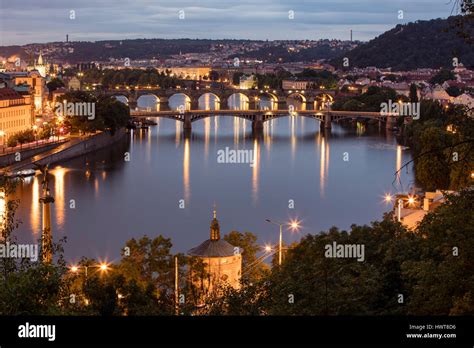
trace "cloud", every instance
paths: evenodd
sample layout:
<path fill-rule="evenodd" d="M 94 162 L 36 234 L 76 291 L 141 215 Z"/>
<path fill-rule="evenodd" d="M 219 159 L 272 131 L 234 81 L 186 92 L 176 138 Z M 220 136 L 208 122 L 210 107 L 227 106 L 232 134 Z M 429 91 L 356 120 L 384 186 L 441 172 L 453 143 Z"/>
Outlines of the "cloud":
<path fill-rule="evenodd" d="M 72 40 L 98 40 L 147 37 L 178 38 L 182 37 L 195 38 L 304 39 L 335 38 L 347 40 L 349 31 L 352 28 L 356 39 L 368 40 L 399 23 L 411 21 L 449 16 L 453 6 L 444 0 L 332 0 L 328 1 L 316 0 L 283 1 L 279 0 L 242 0 L 235 2 L 208 0 L 193 1 L 187 0 L 137 0 L 132 2 L 123 0 L 88 0 L 76 1 L 50 0 L 46 1 L 25 0 L 21 1 L 5 1 L 1 3 L 0 20 L 0 45 L 22 44 L 35 42 L 63 41 L 67 33 Z M 185 19 L 179 20 L 178 15 L 180 10 L 184 11 Z M 75 11 L 76 19 L 69 19 L 70 11 Z M 289 19 L 288 11 L 294 11 L 294 19 Z M 400 10 L 405 14 L 402 20 L 397 17 Z"/>

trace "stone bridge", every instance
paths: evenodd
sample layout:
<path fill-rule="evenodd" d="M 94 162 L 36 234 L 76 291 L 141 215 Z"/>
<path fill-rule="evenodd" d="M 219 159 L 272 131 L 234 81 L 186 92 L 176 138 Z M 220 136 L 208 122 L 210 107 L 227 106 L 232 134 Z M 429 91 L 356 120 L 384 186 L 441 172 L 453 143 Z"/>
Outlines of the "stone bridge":
<path fill-rule="evenodd" d="M 307 117 L 320 121 L 320 126 L 327 129 L 331 128 L 331 123 L 347 119 L 368 119 L 377 120 L 380 124 L 385 123 L 387 129 L 392 129 L 396 123 L 396 118 L 401 116 L 392 113 L 384 114 L 377 112 L 349 111 L 338 111 L 329 109 L 317 110 L 302 110 L 296 111 L 286 109 L 282 110 L 188 110 L 180 109 L 182 110 L 152 111 L 132 111 L 131 116 L 136 119 L 154 117 L 167 118 L 183 122 L 185 130 L 191 130 L 193 122 L 204 118 L 216 116 L 239 117 L 251 121 L 253 130 L 262 129 L 264 122 L 274 119 L 284 117 Z"/>
<path fill-rule="evenodd" d="M 229 110 L 229 98 L 233 95 L 241 95 L 244 102 L 244 109 L 258 109 L 259 101 L 264 97 L 268 98 L 272 103 L 275 110 L 293 109 L 298 110 L 321 110 L 328 102 L 332 104 L 335 94 L 335 90 L 326 90 L 322 89 L 312 90 L 294 90 L 250 89 L 235 89 L 231 88 L 223 89 L 210 88 L 192 89 L 188 88 L 172 89 L 162 89 L 144 88 L 142 89 L 116 89 L 98 92 L 95 94 L 102 94 L 114 96 L 123 96 L 127 98 L 128 104 L 132 111 L 136 109 L 138 100 L 141 96 L 148 95 L 152 95 L 157 98 L 157 102 L 160 111 L 165 111 L 170 110 L 169 99 L 174 95 L 183 94 L 186 99 L 186 104 L 182 107 L 187 110 L 195 110 L 199 109 L 199 98 L 205 95 L 211 95 L 215 96 L 217 103 L 217 109 L 222 110 Z"/>

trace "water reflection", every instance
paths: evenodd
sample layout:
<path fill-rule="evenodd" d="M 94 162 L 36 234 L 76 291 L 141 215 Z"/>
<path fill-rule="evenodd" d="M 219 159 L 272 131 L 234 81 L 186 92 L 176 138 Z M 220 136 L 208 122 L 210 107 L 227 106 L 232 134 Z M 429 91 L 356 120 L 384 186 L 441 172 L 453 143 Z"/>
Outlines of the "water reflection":
<path fill-rule="evenodd" d="M 189 139 L 190 138 L 186 137 L 184 143 L 183 167 L 183 176 L 184 198 L 187 205 L 189 204 L 190 200 L 190 172 L 189 174 L 190 166 L 190 148 Z"/>
<path fill-rule="evenodd" d="M 39 233 L 41 228 L 39 219 L 40 213 L 40 201 L 39 203 L 40 195 L 40 190 L 41 190 L 39 181 L 39 177 L 35 176 L 33 179 L 32 184 L 31 208 L 30 215 L 30 224 L 32 228 L 33 233 L 37 234 L 38 233 Z"/>
<path fill-rule="evenodd" d="M 252 168 L 252 190 L 253 204 L 256 205 L 258 200 L 259 177 L 260 163 L 260 145 L 257 139 L 254 139 L 253 146 L 253 160 L 254 160 Z"/>
<path fill-rule="evenodd" d="M 67 169 L 59 166 L 49 172 L 54 176 L 54 191 L 56 218 L 56 224 L 61 228 L 63 227 L 65 215 L 65 182 L 64 178 L 67 171 Z"/>
<path fill-rule="evenodd" d="M 199 97 L 198 103 L 200 111 L 201 110 L 219 110 L 220 108 L 220 102 L 219 98 L 215 95 L 211 93 L 205 93 Z"/>
<path fill-rule="evenodd" d="M 327 178 L 329 165 L 329 144 L 326 140 L 325 137 L 320 134 L 319 135 L 320 159 L 320 194 L 322 198 L 325 196 L 325 190 L 327 182 Z"/>

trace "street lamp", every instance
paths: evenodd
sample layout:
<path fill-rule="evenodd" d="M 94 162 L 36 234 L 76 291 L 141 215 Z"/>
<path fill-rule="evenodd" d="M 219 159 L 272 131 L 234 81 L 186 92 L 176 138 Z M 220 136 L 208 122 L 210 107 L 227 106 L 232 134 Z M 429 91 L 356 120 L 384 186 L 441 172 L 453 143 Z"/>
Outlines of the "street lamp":
<path fill-rule="evenodd" d="M 98 268 L 102 273 L 107 271 L 111 268 L 110 267 L 107 263 L 103 262 L 98 265 L 83 265 L 79 266 L 75 265 L 70 266 L 69 268 L 71 272 L 76 274 L 79 273 L 80 269 L 83 268 L 85 272 L 85 276 L 87 279 L 88 275 L 88 269 L 91 268 Z"/>
<path fill-rule="evenodd" d="M 403 204 L 403 199 L 400 198 L 398 201 L 398 222 L 401 222 L 401 211 Z"/>
<path fill-rule="evenodd" d="M 282 233 L 282 227 L 286 224 L 278 222 L 270 220 L 271 219 L 266 219 L 265 221 L 272 224 L 279 226 L 279 255 L 278 257 L 279 259 L 278 263 L 280 267 L 282 263 L 282 244 L 283 240 Z M 296 220 L 291 220 L 290 223 L 289 223 L 285 225 L 289 225 L 292 230 L 297 230 L 300 226 L 298 221 Z"/>

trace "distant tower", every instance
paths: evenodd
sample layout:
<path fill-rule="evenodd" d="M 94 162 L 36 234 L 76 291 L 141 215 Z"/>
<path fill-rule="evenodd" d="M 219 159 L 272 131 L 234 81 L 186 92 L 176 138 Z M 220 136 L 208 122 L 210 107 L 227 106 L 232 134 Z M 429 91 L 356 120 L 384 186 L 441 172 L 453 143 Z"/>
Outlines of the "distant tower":
<path fill-rule="evenodd" d="M 42 51 L 40 51 L 39 56 L 37 61 L 36 62 L 33 58 L 32 60 L 32 64 L 31 64 L 27 66 L 27 70 L 30 71 L 37 70 L 41 76 L 42 77 L 46 77 L 47 71 L 48 66 L 45 63 L 42 55 Z"/>
<path fill-rule="evenodd" d="M 350 40 L 352 43 L 353 39 L 353 32 L 351 28 L 350 33 Z"/>
<path fill-rule="evenodd" d="M 41 253 L 43 263 L 52 263 L 52 241 L 51 218 L 51 203 L 54 203 L 54 198 L 50 194 L 48 179 L 48 166 L 46 165 L 42 170 L 43 176 L 43 180 L 42 184 L 43 188 L 43 197 L 40 198 L 39 201 L 42 205 L 42 234 L 41 238 L 42 240 Z"/>
<path fill-rule="evenodd" d="M 40 51 L 37 63 L 37 65 L 43 65 L 44 61 L 43 63 L 42 51 Z"/>
<path fill-rule="evenodd" d="M 69 39 L 68 41 L 69 36 L 70 35 L 66 34 L 66 43 L 70 42 L 69 41 Z"/>
<path fill-rule="evenodd" d="M 242 259 L 240 249 L 232 245 L 224 240 L 220 239 L 220 228 L 219 223 L 216 217 L 216 211 L 214 210 L 210 228 L 210 238 L 202 243 L 198 246 L 188 251 L 188 255 L 200 259 L 205 265 L 206 271 L 209 276 L 201 280 L 202 287 L 205 295 L 211 295 L 219 286 L 224 284 L 229 285 L 236 289 L 240 288 L 240 282 L 242 266 Z"/>

